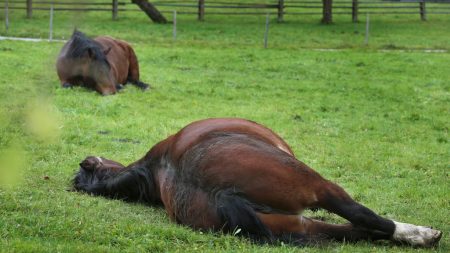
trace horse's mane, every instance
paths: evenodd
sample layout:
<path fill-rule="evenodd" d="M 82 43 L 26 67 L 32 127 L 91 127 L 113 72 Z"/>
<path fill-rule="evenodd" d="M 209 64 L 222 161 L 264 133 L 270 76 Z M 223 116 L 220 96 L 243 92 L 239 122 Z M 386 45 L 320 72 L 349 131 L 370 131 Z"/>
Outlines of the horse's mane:
<path fill-rule="evenodd" d="M 84 56 L 87 50 L 90 50 L 93 58 L 97 60 L 107 62 L 106 57 L 100 44 L 96 41 L 87 37 L 85 34 L 75 29 L 71 38 L 71 42 L 68 49 L 67 53 L 67 57 L 72 58 L 80 58 Z"/>

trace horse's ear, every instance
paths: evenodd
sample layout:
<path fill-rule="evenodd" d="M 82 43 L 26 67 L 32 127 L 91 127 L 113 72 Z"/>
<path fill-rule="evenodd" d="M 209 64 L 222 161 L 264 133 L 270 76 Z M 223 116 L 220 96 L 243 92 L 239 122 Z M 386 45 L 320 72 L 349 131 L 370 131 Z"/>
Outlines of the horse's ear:
<path fill-rule="evenodd" d="M 110 47 L 105 50 L 104 51 L 104 55 L 106 55 L 111 51 L 111 47 Z"/>

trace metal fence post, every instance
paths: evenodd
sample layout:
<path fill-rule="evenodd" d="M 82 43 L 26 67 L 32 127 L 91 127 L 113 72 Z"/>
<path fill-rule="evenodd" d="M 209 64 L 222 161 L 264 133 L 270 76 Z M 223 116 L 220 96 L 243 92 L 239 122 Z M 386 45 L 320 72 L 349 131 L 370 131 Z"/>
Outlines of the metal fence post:
<path fill-rule="evenodd" d="M 173 40 L 176 41 L 177 37 L 177 12 L 175 9 L 173 12 Z"/>
<path fill-rule="evenodd" d="M 270 15 L 271 14 L 267 13 L 265 27 L 264 42 L 264 48 L 267 48 L 268 46 L 268 41 L 269 25 Z"/>
<path fill-rule="evenodd" d="M 50 19 L 49 24 L 50 22 L 49 27 L 49 41 L 52 41 L 53 37 L 53 19 L 54 7 L 52 2 L 50 9 Z"/>
<path fill-rule="evenodd" d="M 367 13 L 366 16 L 366 23 L 365 38 L 365 45 L 368 45 L 369 41 L 369 26 L 370 22 L 369 13 Z"/>
<path fill-rule="evenodd" d="M 7 32 L 9 28 L 9 11 L 8 0 L 6 0 L 5 3 L 5 26 Z"/>

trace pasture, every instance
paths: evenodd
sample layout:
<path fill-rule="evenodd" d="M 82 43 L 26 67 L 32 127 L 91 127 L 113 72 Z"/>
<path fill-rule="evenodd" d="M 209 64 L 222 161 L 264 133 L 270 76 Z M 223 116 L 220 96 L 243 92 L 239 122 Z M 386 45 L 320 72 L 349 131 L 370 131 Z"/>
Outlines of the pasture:
<path fill-rule="evenodd" d="M 321 246 L 301 248 L 285 245 L 255 245 L 246 240 L 227 235 L 196 232 L 170 222 L 163 209 L 85 195 L 67 191 L 80 161 L 90 154 L 114 159 L 126 164 L 140 158 L 153 145 L 192 121 L 210 117 L 240 117 L 260 122 L 280 134 L 293 149 L 297 157 L 329 179 L 343 186 L 354 198 L 383 216 L 400 221 L 422 225 L 430 225 L 445 232 L 435 251 L 450 252 L 449 146 L 450 29 L 448 16 L 430 16 L 428 22 L 422 22 L 415 16 L 376 16 L 372 18 L 370 44 L 364 45 L 364 23 L 352 24 L 349 18 L 336 17 L 334 25 L 326 26 L 309 17 L 286 18 L 285 24 L 270 23 L 269 49 L 263 49 L 264 17 L 211 17 L 202 23 L 189 16 L 179 16 L 177 41 L 172 41 L 172 25 L 154 25 L 141 13 L 126 13 L 113 22 L 109 15 L 94 13 L 85 14 L 60 12 L 55 15 L 55 38 L 69 38 L 74 25 L 90 36 L 108 35 L 127 40 L 133 44 L 140 63 L 142 80 L 151 84 L 154 89 L 144 92 L 130 85 L 116 95 L 104 97 L 84 88 L 60 89 L 54 66 L 56 57 L 63 44 L 59 42 L 0 41 L 0 252 L 7 252 L 331 252 L 400 252 L 427 251 L 384 242 L 362 242 L 355 244 L 332 242 Z M 35 13 L 33 20 L 24 19 L 25 13 L 13 12 L 9 30 L 0 29 L 0 34 L 19 37 L 47 37 L 48 13 Z M 345 222 L 333 215 L 321 211 L 307 215 L 333 222 Z M 428 52 L 424 49 L 443 49 L 443 52 Z"/>

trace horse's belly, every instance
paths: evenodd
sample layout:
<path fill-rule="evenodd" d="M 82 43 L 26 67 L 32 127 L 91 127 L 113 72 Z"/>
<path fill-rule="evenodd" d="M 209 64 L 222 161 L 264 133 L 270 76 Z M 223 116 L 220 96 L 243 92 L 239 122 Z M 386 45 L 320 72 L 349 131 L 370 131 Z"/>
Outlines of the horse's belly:
<path fill-rule="evenodd" d="M 168 169 L 159 172 L 158 176 L 161 195 L 161 200 L 170 219 L 175 222 L 189 226 L 196 229 L 206 230 L 213 229 L 220 229 L 220 220 L 218 217 L 214 206 L 210 204 L 208 193 L 196 187 L 191 184 L 179 181 L 174 170 Z"/>
<path fill-rule="evenodd" d="M 259 140 L 237 135 L 239 136 L 221 137 L 194 148 L 186 154 L 183 163 L 186 166 L 181 169 L 180 175 L 195 182 L 206 191 L 230 188 L 244 194 L 251 202 L 287 212 L 294 213 L 301 211 L 305 206 L 309 205 L 311 188 L 309 184 L 315 181 L 317 173 L 308 168 L 302 168 L 300 163 L 295 158 L 278 148 Z"/>

